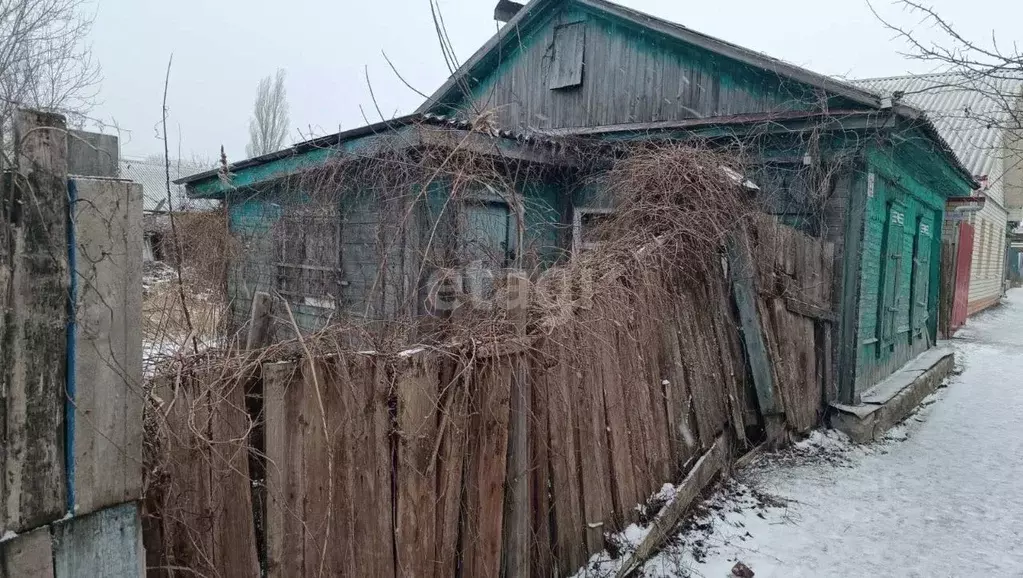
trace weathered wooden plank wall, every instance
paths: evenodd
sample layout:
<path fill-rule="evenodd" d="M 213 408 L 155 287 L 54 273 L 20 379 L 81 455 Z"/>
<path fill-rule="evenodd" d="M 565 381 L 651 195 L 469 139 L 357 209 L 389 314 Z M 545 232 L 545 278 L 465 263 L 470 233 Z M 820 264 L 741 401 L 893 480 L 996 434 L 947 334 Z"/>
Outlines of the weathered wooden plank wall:
<path fill-rule="evenodd" d="M 730 290 L 722 265 L 677 279 L 657 270 L 645 271 L 643 281 L 614 296 L 595 296 L 593 305 L 576 310 L 573 321 L 545 334 L 482 348 L 443 351 L 421 348 L 390 356 L 366 353 L 262 365 L 267 472 L 266 559 L 269 576 L 355 575 L 492 576 L 569 575 L 605 546 L 605 535 L 637 520 L 637 508 L 666 482 L 683 478 L 696 460 L 727 438 L 744 445 L 748 428 L 763 424 L 749 377 Z M 819 336 L 830 322 L 829 246 L 768 220 L 758 223 L 752 244 L 744 248 L 754 269 L 751 285 L 768 344 L 765 348 L 781 413 L 790 429 L 803 431 L 816 422 L 825 393 L 825 357 L 830 348 Z M 245 509 L 210 503 L 227 520 L 245 516 Z M 194 542 L 218 552 L 214 527 Z M 252 564 L 234 566 L 234 576 L 257 575 Z M 193 411 L 193 419 L 213 419 L 212 409 Z M 246 559 L 253 559 L 252 544 L 243 544 Z"/>
<path fill-rule="evenodd" d="M 772 364 L 776 399 L 780 401 L 787 425 L 792 430 L 804 432 L 819 426 L 823 409 L 838 395 L 831 370 L 831 335 L 839 315 L 832 310 L 834 248 L 832 244 L 807 236 L 792 228 L 779 224 L 773 217 L 763 216 L 756 220 L 749 248 L 757 269 L 758 309 Z"/>

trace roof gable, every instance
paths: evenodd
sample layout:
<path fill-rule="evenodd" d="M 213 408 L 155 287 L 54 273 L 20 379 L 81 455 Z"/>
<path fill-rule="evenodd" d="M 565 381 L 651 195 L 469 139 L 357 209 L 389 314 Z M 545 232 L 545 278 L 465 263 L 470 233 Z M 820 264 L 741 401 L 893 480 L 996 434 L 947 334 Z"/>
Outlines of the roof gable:
<path fill-rule="evenodd" d="M 556 128 L 777 111 L 819 104 L 820 93 L 837 100 L 828 106 L 880 108 L 880 99 L 873 93 L 741 47 L 699 33 L 685 27 L 601 0 L 532 0 L 420 107 L 419 112 L 468 113 L 494 109 L 501 124 L 537 128 Z M 555 28 L 579 21 L 587 21 L 584 87 L 578 90 L 553 92 L 543 80 L 557 57 Z M 559 114 L 562 108 L 585 110 L 585 115 Z M 518 98 L 507 98 L 507 92 L 514 92 Z M 632 95 L 639 103 L 624 101 Z"/>

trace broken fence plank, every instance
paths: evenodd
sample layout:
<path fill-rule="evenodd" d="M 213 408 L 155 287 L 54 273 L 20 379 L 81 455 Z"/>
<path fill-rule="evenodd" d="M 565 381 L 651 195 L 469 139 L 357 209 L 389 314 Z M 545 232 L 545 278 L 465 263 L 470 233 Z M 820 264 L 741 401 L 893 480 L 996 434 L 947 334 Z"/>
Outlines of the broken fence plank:
<path fill-rule="evenodd" d="M 753 282 L 754 268 L 748 253 L 735 236 L 728 239 L 726 246 L 734 295 L 739 314 L 740 325 L 744 338 L 743 340 L 752 372 L 761 412 L 765 416 L 781 414 L 781 408 L 774 398 L 774 379 L 771 363 L 771 357 L 767 347 L 757 307 L 758 295 Z"/>
<path fill-rule="evenodd" d="M 729 434 L 722 434 L 715 441 L 709 450 L 699 459 L 686 477 L 679 485 L 674 499 L 664 507 L 652 524 L 653 527 L 646 537 L 638 546 L 636 550 L 625 562 L 617 574 L 617 578 L 623 578 L 633 573 L 645 561 L 650 558 L 670 535 L 692 503 L 726 465 L 729 454 Z"/>
<path fill-rule="evenodd" d="M 785 298 L 785 307 L 792 313 L 813 319 L 831 323 L 837 323 L 838 317 L 837 313 L 829 309 L 803 301 L 792 298 Z"/>

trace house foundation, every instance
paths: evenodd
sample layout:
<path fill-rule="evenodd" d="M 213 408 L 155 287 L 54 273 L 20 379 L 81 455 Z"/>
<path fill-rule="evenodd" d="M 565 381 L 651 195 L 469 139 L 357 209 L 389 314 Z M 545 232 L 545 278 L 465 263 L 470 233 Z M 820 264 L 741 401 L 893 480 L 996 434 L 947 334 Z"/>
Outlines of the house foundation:
<path fill-rule="evenodd" d="M 951 373 L 954 367 L 954 350 L 948 346 L 934 348 L 919 355 L 886 379 L 863 393 L 858 404 L 852 405 L 832 403 L 830 421 L 832 427 L 845 433 L 856 442 L 865 443 L 880 439 L 886 431 L 909 416 L 922 401 L 939 387 L 945 377 Z"/>

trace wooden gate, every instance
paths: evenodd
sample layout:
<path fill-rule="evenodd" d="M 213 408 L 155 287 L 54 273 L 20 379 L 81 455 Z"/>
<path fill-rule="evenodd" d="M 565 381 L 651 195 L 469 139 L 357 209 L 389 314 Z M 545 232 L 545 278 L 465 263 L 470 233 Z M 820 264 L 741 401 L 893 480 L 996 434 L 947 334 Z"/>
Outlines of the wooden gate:
<path fill-rule="evenodd" d="M 974 241 L 974 229 L 971 224 L 962 222 L 959 229 L 958 244 L 956 255 L 956 266 L 955 285 L 952 312 L 950 323 L 950 334 L 954 332 L 965 324 L 968 312 L 969 291 L 973 245 Z"/>

